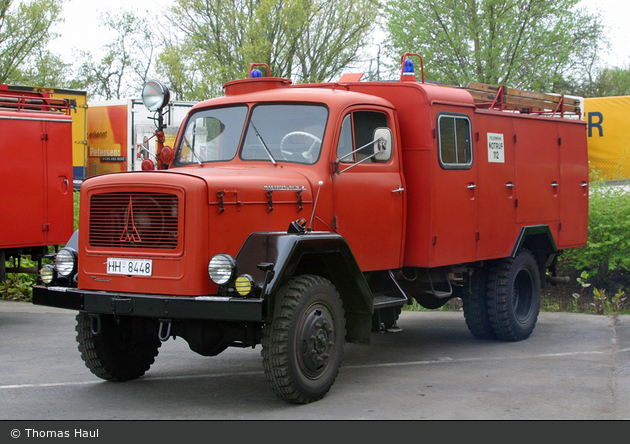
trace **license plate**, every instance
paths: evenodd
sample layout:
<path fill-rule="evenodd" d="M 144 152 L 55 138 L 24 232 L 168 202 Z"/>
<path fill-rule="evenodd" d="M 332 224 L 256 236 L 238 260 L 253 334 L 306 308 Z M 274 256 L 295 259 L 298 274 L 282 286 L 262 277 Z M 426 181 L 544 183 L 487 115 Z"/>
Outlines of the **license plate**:
<path fill-rule="evenodd" d="M 152 260 L 144 259 L 133 259 L 107 258 L 107 274 L 124 275 L 147 276 L 152 276 Z"/>

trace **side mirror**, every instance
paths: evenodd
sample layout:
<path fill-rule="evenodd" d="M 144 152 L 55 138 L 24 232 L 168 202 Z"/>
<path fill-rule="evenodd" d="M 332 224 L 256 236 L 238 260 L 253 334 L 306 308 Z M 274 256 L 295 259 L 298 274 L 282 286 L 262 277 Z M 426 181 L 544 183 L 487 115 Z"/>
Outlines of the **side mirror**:
<path fill-rule="evenodd" d="M 387 161 L 391 158 L 392 152 L 392 131 L 388 128 L 375 128 L 373 139 L 375 140 L 374 145 L 374 157 L 376 161 Z"/>
<path fill-rule="evenodd" d="M 208 133 L 207 138 L 208 140 L 212 140 L 221 135 L 225 128 L 225 124 L 223 124 L 219 119 L 212 117 L 208 117 L 210 118 L 206 118 L 205 125 Z"/>

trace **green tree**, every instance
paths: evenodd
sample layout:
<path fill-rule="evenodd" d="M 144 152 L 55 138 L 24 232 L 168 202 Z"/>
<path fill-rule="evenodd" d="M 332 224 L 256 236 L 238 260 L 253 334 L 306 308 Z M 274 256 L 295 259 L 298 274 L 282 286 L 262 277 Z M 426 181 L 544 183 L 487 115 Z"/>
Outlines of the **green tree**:
<path fill-rule="evenodd" d="M 585 79 L 576 87 L 576 94 L 586 97 L 602 97 L 630 95 L 630 68 L 610 67 L 600 68 L 595 70 L 595 74 Z"/>
<path fill-rule="evenodd" d="M 304 27 L 295 27 L 291 29 L 293 37 L 297 43 L 296 48 L 296 56 L 297 68 L 292 74 L 301 82 L 320 82 L 334 79 L 347 67 L 360 60 L 360 51 L 369 41 L 373 33 L 375 20 L 379 5 L 376 1 L 337 1 L 325 0 L 321 2 L 311 2 L 311 7 L 306 11 Z"/>
<path fill-rule="evenodd" d="M 562 85 L 581 67 L 593 60 L 598 47 L 603 41 L 603 29 L 599 16 L 589 14 L 576 7 L 580 0 L 559 0 L 552 2 L 545 0 L 389 0 L 385 27 L 389 38 L 390 49 L 395 53 L 414 52 L 423 54 L 426 79 L 462 86 L 471 81 L 508 85 L 519 88 L 551 91 Z"/>
<path fill-rule="evenodd" d="M 25 60 L 18 70 L 14 72 L 8 82 L 15 85 L 40 86 L 50 88 L 67 88 L 71 87 L 72 82 L 68 79 L 72 77 L 72 66 L 64 61 L 57 55 L 52 53 L 46 49 L 40 49 L 32 54 L 32 56 Z"/>
<path fill-rule="evenodd" d="M 378 4 L 373 0 L 177 0 L 170 22 L 178 25 L 181 36 L 168 42 L 158 61 L 158 71 L 167 78 L 170 86 L 180 99 L 200 99 L 220 95 L 224 82 L 248 76 L 250 63 L 268 63 L 273 76 L 292 78 L 296 82 L 322 81 L 331 79 L 347 66 L 359 59 L 359 50 L 371 35 Z"/>
<path fill-rule="evenodd" d="M 53 81 L 57 82 L 65 67 L 55 64 L 60 60 L 46 50 L 48 43 L 57 35 L 51 32 L 51 26 L 59 20 L 64 0 L 36 0 L 16 2 L 12 0 L 0 0 L 0 83 L 22 84 L 26 82 Z M 38 77 L 41 72 L 44 77 Z"/>
<path fill-rule="evenodd" d="M 115 33 L 115 38 L 109 43 L 103 46 L 103 56 L 95 60 L 95 56 L 90 52 L 82 51 L 79 57 L 82 61 L 77 73 L 77 79 L 74 86 L 88 90 L 91 96 L 105 100 L 116 99 L 139 95 L 143 85 L 149 78 L 152 72 L 155 57 L 157 36 L 153 32 L 147 18 L 139 17 L 132 11 L 123 11 L 119 14 L 107 13 L 102 16 L 102 21 L 104 25 Z"/>

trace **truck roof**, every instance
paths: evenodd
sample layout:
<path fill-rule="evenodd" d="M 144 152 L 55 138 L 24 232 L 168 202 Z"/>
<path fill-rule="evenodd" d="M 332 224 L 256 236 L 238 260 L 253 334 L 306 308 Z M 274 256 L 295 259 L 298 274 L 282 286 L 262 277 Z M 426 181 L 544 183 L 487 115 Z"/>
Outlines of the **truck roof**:
<path fill-rule="evenodd" d="M 392 104 L 385 99 L 373 95 L 350 91 L 344 84 L 334 83 L 292 85 L 290 80 L 279 78 L 255 78 L 229 82 L 224 85 L 225 96 L 207 100 L 200 102 L 194 106 L 193 110 L 212 106 L 225 105 L 237 103 L 284 102 L 301 102 L 324 103 L 330 106 L 342 108 L 352 105 L 365 104 L 394 108 Z"/>

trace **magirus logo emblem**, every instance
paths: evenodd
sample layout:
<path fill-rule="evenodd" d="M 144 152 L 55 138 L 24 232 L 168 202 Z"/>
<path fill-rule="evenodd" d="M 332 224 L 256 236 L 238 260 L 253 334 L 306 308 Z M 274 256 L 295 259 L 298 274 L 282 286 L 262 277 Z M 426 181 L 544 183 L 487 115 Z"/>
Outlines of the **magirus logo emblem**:
<path fill-rule="evenodd" d="M 126 224 L 124 228 L 119 241 L 122 242 L 131 242 L 136 243 L 141 242 L 141 238 L 135 226 L 134 220 L 133 209 L 133 203 L 132 198 L 130 195 L 129 204 L 127 211 L 127 217 Z"/>

